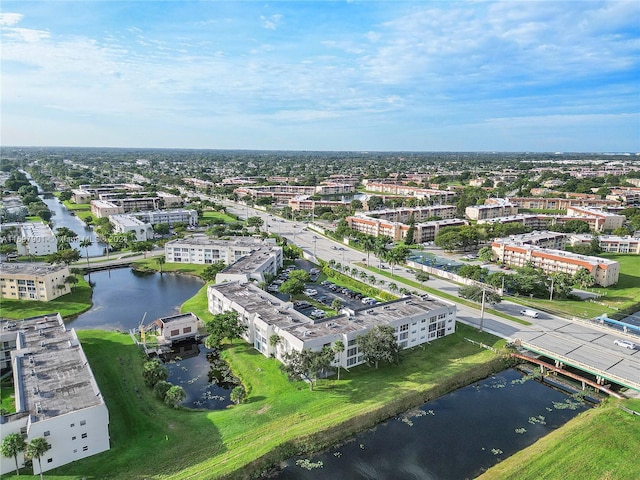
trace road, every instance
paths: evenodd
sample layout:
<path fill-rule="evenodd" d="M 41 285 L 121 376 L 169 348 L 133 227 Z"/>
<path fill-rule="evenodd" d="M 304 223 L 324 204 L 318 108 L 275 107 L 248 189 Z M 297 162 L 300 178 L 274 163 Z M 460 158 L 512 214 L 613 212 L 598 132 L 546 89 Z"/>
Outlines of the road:
<path fill-rule="evenodd" d="M 607 378 L 621 379 L 629 386 L 640 391 L 640 349 L 631 350 L 616 346 L 613 340 L 625 337 L 639 344 L 640 338 L 611 328 L 592 323 L 570 320 L 540 312 L 538 318 L 524 317 L 531 325 L 523 325 L 486 312 L 482 320 L 483 330 L 511 341 L 520 340 L 542 352 L 553 354 L 571 364 L 584 367 L 603 374 Z M 279 218 L 247 206 L 225 201 L 226 209 L 242 218 L 249 216 L 258 216 L 264 220 L 265 228 L 284 237 L 305 250 L 309 254 L 327 261 L 332 259 L 344 265 L 362 264 L 368 255 L 311 230 L 308 225 Z M 480 327 L 480 310 L 462 304 L 457 304 L 457 319 L 464 324 Z M 459 286 L 432 275 L 427 284 L 430 288 L 456 296 Z M 490 308 L 519 318 L 522 306 L 506 301 Z M 399 285 L 400 279 L 415 280 L 415 274 L 397 266 L 393 271 Z M 390 283 L 389 278 L 369 271 L 379 280 Z M 371 253 L 370 264 L 377 267 L 380 261 Z"/>

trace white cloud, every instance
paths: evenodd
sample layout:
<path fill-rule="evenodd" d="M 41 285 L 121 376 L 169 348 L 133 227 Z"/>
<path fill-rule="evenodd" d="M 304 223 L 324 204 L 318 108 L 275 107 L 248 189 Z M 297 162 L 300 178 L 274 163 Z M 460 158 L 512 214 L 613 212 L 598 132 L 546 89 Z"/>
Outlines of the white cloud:
<path fill-rule="evenodd" d="M 0 13 L 0 26 L 10 26 L 14 25 L 18 23 L 23 19 L 23 15 L 18 13 Z"/>
<path fill-rule="evenodd" d="M 283 15 L 279 14 L 275 14 L 268 17 L 260 16 L 261 21 L 263 26 L 263 28 L 271 30 L 276 30 L 283 19 Z"/>

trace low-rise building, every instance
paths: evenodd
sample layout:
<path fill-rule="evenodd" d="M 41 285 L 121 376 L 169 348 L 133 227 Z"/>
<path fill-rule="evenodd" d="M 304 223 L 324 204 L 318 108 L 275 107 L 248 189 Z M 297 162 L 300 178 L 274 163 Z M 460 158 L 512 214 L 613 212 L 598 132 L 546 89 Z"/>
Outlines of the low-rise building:
<path fill-rule="evenodd" d="M 597 237 L 600 247 L 603 252 L 611 253 L 640 254 L 640 238 L 631 236 L 600 235 Z M 593 235 L 589 234 L 571 234 L 568 239 L 570 246 L 583 245 L 590 245 L 593 239 Z"/>
<path fill-rule="evenodd" d="M 112 215 L 125 213 L 124 208 L 111 202 L 102 200 L 91 200 L 91 214 L 98 218 L 103 218 L 108 217 Z"/>
<path fill-rule="evenodd" d="M 414 222 L 421 222 L 434 217 L 441 219 L 452 219 L 456 217 L 457 209 L 456 205 L 436 205 L 432 206 L 402 207 L 401 208 L 378 210 L 367 213 L 365 216 L 376 218 L 403 223 L 409 223 L 412 218 Z"/>
<path fill-rule="evenodd" d="M 612 189 L 610 194 L 606 196 L 606 199 L 623 203 L 625 205 L 629 206 L 636 205 L 640 205 L 640 188 L 619 188 L 617 189 Z"/>
<path fill-rule="evenodd" d="M 0 270 L 0 293 L 2 298 L 20 300 L 49 301 L 71 292 L 71 286 L 64 281 L 70 275 L 68 265 L 51 265 L 44 263 L 5 263 Z"/>
<path fill-rule="evenodd" d="M 559 273 L 565 273 L 573 275 L 582 268 L 586 269 L 594 279 L 595 283 L 603 287 L 612 285 L 618 282 L 620 267 L 618 262 L 598 257 L 575 254 L 560 250 L 546 249 L 531 245 L 519 245 L 513 244 L 508 241 L 503 242 L 493 241 L 492 250 L 498 261 L 510 266 L 519 268 L 531 264 L 535 267 L 542 269 L 546 274 Z"/>
<path fill-rule="evenodd" d="M 506 200 L 518 208 L 534 210 L 566 210 L 571 206 L 595 208 L 600 208 L 619 205 L 620 202 L 609 199 L 605 200 L 591 196 L 585 196 L 577 198 L 566 198 L 556 197 L 552 198 L 536 197 L 510 197 L 506 199 L 496 198 L 489 198 L 485 200 L 485 204 L 498 204 L 502 201 Z"/>
<path fill-rule="evenodd" d="M 259 282 L 265 281 L 268 275 L 275 276 L 283 264 L 283 258 L 282 247 L 278 246 L 271 242 L 267 242 L 249 237 L 239 237 L 229 240 L 212 239 L 205 235 L 195 235 L 187 238 L 173 240 L 165 244 L 165 257 L 167 262 L 176 263 L 210 264 L 221 261 L 228 266 L 216 276 L 216 282 L 233 281 L 241 281 L 246 282 L 252 280 Z"/>
<path fill-rule="evenodd" d="M 165 224 L 171 225 L 182 224 L 189 226 L 198 226 L 198 214 L 196 210 L 190 209 L 169 209 L 167 210 L 144 211 L 136 212 L 131 212 L 130 214 L 141 221 L 150 225 Z"/>
<path fill-rule="evenodd" d="M 17 253 L 24 256 L 29 255 L 38 256 L 49 255 L 57 252 L 57 238 L 49 226 L 43 223 L 37 223 L 30 222 L 20 224 L 19 231 L 19 235 L 16 241 Z"/>
<path fill-rule="evenodd" d="M 136 241 L 145 241 L 153 239 L 154 232 L 151 224 L 142 221 L 130 214 L 117 214 L 109 216 L 109 221 L 114 227 L 114 233 L 121 234 L 126 234 L 132 231 L 136 236 Z"/>
<path fill-rule="evenodd" d="M 508 237 L 495 239 L 495 242 L 500 243 L 510 243 L 516 245 L 534 245 L 543 248 L 547 248 L 561 250 L 565 248 L 567 241 L 567 234 L 558 232 L 546 231 L 534 231 L 529 233 L 514 235 Z"/>
<path fill-rule="evenodd" d="M 163 340 L 168 343 L 177 342 L 190 338 L 194 338 L 198 333 L 198 328 L 199 318 L 194 314 L 188 311 L 188 313 L 159 318 L 153 322 L 158 330 L 158 334 L 161 338 Z"/>
<path fill-rule="evenodd" d="M 465 211 L 465 215 L 468 219 L 479 221 L 499 217 L 514 215 L 518 213 L 518 209 L 514 204 L 507 202 L 503 202 L 499 204 L 495 204 L 475 205 L 466 207 Z"/>
<path fill-rule="evenodd" d="M 575 219 L 581 219 L 585 217 L 590 218 L 596 218 L 596 223 L 595 230 L 601 232 L 601 231 L 612 230 L 622 227 L 626 219 L 624 215 L 620 215 L 592 208 L 574 206 L 570 206 L 567 210 L 567 216 L 571 217 L 575 217 Z"/>
<path fill-rule="evenodd" d="M 59 313 L 44 316 L 28 318 L 18 322 L 2 322 L 3 341 L 10 336 L 7 341 L 16 346 L 10 351 L 15 395 L 15 413 L 1 416 L 0 440 L 13 433 L 18 433 L 28 442 L 33 439 L 43 437 L 52 446 L 39 461 L 33 461 L 33 474 L 39 474 L 41 465 L 44 472 L 110 449 L 108 425 L 109 417 L 107 407 L 74 329 L 67 330 Z M 15 470 L 14 461 L 1 461 L 0 473 L 5 474 Z M 19 467 L 25 467 L 24 452 L 19 452 L 17 458 Z"/>
<path fill-rule="evenodd" d="M 345 351 L 336 355 L 334 366 L 352 367 L 364 363 L 356 338 L 376 326 L 391 326 L 395 331 L 398 344 L 402 349 L 418 346 L 455 332 L 456 310 L 455 305 L 431 298 L 413 296 L 358 309 L 343 309 L 341 314 L 327 319 L 313 320 L 294 309 L 292 303 L 284 301 L 249 283 L 232 282 L 208 286 L 208 309 L 213 314 L 234 311 L 238 312 L 238 320 L 247 327 L 243 338 L 265 356 L 273 356 L 282 361 L 287 353 L 308 349 L 319 352 L 324 346 L 331 347 L 339 340 L 343 342 Z M 273 334 L 279 336 L 279 341 L 274 347 L 269 340 Z"/>
<path fill-rule="evenodd" d="M 365 214 L 356 214 L 358 215 L 345 218 L 351 229 L 376 237 L 381 236 L 386 236 L 390 238 L 394 241 L 403 241 L 410 230 L 410 225 L 403 223 L 390 221 L 372 217 Z M 423 243 L 429 241 L 433 241 L 440 230 L 445 227 L 469 225 L 466 220 L 459 219 L 455 219 L 436 220 L 414 223 L 414 243 Z"/>
<path fill-rule="evenodd" d="M 458 194 L 454 191 L 418 187 L 405 185 L 401 183 L 393 183 L 373 181 L 364 180 L 363 183 L 366 187 L 367 191 L 393 195 L 406 196 L 420 198 L 428 198 L 438 203 L 445 204 L 449 203 L 455 199 Z"/>

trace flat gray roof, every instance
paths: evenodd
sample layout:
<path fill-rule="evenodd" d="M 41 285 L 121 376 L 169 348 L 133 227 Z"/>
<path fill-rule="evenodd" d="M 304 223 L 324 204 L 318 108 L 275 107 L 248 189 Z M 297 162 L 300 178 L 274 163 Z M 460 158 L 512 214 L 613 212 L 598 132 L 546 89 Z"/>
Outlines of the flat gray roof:
<path fill-rule="evenodd" d="M 11 274 L 45 275 L 59 271 L 67 268 L 67 265 L 57 265 L 59 264 L 50 265 L 46 263 L 32 263 L 2 263 L 2 273 Z"/>

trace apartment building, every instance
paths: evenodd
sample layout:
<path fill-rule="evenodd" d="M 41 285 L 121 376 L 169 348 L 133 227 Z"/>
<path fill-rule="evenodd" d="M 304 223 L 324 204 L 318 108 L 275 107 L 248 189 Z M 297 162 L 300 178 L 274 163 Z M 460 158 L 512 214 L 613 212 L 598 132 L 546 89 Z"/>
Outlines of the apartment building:
<path fill-rule="evenodd" d="M 510 243 L 514 245 L 532 245 L 544 248 L 562 250 L 565 248 L 567 241 L 567 234 L 558 232 L 544 231 L 534 231 L 529 233 L 516 235 L 512 235 L 508 237 L 495 239 L 494 241 L 498 243 Z"/>
<path fill-rule="evenodd" d="M 624 205 L 631 206 L 636 205 L 640 205 L 640 188 L 627 188 L 623 189 L 622 188 L 618 189 L 612 189 L 610 194 L 605 197 L 612 201 L 622 202 Z"/>
<path fill-rule="evenodd" d="M 151 224 L 143 222 L 134 216 L 129 214 L 118 214 L 109 216 L 109 222 L 114 226 L 114 233 L 121 234 L 126 234 L 132 231 L 136 236 L 136 241 L 145 241 L 153 239 L 154 232 Z"/>
<path fill-rule="evenodd" d="M 629 236 L 599 235 L 598 237 L 599 245 L 603 252 L 612 253 L 619 253 L 640 255 L 640 238 Z M 590 245 L 594 237 L 590 234 L 572 234 L 568 236 L 568 241 L 571 246 L 582 245 Z"/>
<path fill-rule="evenodd" d="M 453 191 L 425 188 L 410 186 L 398 183 L 389 183 L 363 180 L 363 183 L 366 187 L 367 191 L 383 193 L 384 194 L 404 196 L 412 196 L 418 198 L 428 198 L 433 199 L 440 203 L 446 204 L 451 202 L 457 197 L 457 193 Z"/>
<path fill-rule="evenodd" d="M 57 238 L 51 229 L 47 224 L 28 222 L 19 225 L 19 233 L 16 240 L 17 254 L 23 256 L 30 255 L 39 256 L 52 254 L 57 252 Z"/>
<path fill-rule="evenodd" d="M 403 223 L 409 223 L 412 218 L 416 222 L 420 222 L 433 217 L 438 217 L 441 219 L 452 219 L 456 217 L 457 209 L 456 205 L 436 205 L 432 206 L 402 207 L 401 208 L 378 210 L 365 214 L 369 217 L 398 222 Z"/>
<path fill-rule="evenodd" d="M 211 264 L 222 260 L 228 266 L 216 276 L 216 282 L 231 281 L 247 281 L 254 280 L 258 282 L 265 281 L 267 276 L 271 275 L 275 276 L 283 264 L 283 258 L 282 247 L 278 246 L 271 242 L 247 237 L 237 237 L 231 240 L 224 240 L 212 239 L 204 235 L 195 235 L 187 238 L 173 240 L 165 244 L 165 257 L 167 262 L 176 263 Z"/>
<path fill-rule="evenodd" d="M 620 202 L 609 199 L 592 198 L 588 197 L 580 198 L 553 198 L 531 197 L 509 197 L 508 199 L 494 198 L 489 198 L 485 200 L 485 204 L 500 204 L 500 202 L 505 200 L 519 208 L 537 210 L 566 210 L 571 206 L 595 208 L 613 207 L 620 205 Z"/>
<path fill-rule="evenodd" d="M 13 433 L 20 433 L 26 442 L 43 436 L 52 447 L 42 457 L 40 462 L 33 461 L 33 475 L 41 473 L 39 463 L 44 472 L 110 449 L 108 425 L 109 417 L 107 407 L 74 329 L 67 330 L 60 314 L 53 314 L 29 318 L 16 322 L 2 322 L 2 339 L 15 346 L 10 353 L 15 395 L 15 413 L 2 416 L 2 426 L 0 430 L 0 440 Z M 0 474 L 11 473 L 15 468 L 14 460 L 5 458 L 0 464 Z M 25 467 L 24 451 L 18 454 L 18 466 Z"/>
<path fill-rule="evenodd" d="M 309 195 L 300 195 L 289 199 L 288 204 L 293 211 L 310 211 L 320 207 L 327 207 L 332 208 L 339 207 L 350 208 L 350 201 L 342 200 L 312 200 Z"/>
<path fill-rule="evenodd" d="M 91 200 L 90 202 L 92 215 L 98 218 L 102 218 L 109 217 L 113 215 L 126 213 L 123 207 L 111 202 L 102 200 Z"/>
<path fill-rule="evenodd" d="M 291 302 L 286 302 L 249 283 L 232 282 L 208 286 L 208 310 L 213 314 L 236 310 L 240 322 L 247 326 L 243 338 L 266 357 L 273 356 L 281 361 L 288 352 L 306 350 L 319 351 L 324 347 L 332 347 L 338 339 L 344 343 L 345 351 L 336 355 L 334 366 L 353 367 L 363 363 L 362 354 L 355 339 L 379 324 L 395 328 L 397 341 L 401 348 L 411 348 L 455 333 L 456 306 L 439 300 L 413 296 L 359 309 L 343 309 L 339 315 L 326 319 L 314 320 L 295 310 Z M 280 340 L 276 346 L 271 346 L 269 340 L 272 335 L 280 336 Z"/>
<path fill-rule="evenodd" d="M 8 299 L 20 300 L 49 301 L 71 292 L 71 285 L 64 282 L 70 274 L 68 265 L 51 265 L 44 263 L 4 263 L 0 272 L 0 297 Z"/>
<path fill-rule="evenodd" d="M 613 230 L 622 227 L 626 220 L 625 216 L 612 213 L 592 208 L 584 207 L 570 206 L 567 210 L 567 217 L 576 217 L 573 219 L 581 219 L 585 217 L 590 218 L 596 218 L 596 224 L 594 230 L 598 231 Z"/>
<path fill-rule="evenodd" d="M 398 222 L 394 222 L 373 217 L 363 214 L 356 214 L 358 215 L 345 218 L 351 229 L 376 237 L 381 236 L 387 236 L 394 241 L 403 241 L 410 229 L 410 225 Z M 468 225 L 467 220 L 455 219 L 445 219 L 414 223 L 414 243 L 422 243 L 434 240 L 441 228 L 452 226 L 459 226 Z"/>
<path fill-rule="evenodd" d="M 240 196 L 249 196 L 254 199 L 266 197 L 275 197 L 279 202 L 286 201 L 292 198 L 301 195 L 305 195 L 309 196 L 316 195 L 324 196 L 329 195 L 337 195 L 352 194 L 355 192 L 355 188 L 352 184 L 328 182 L 316 186 L 296 185 L 287 185 L 283 184 L 279 185 L 260 186 L 250 187 L 239 187 L 233 191 Z"/>
<path fill-rule="evenodd" d="M 131 212 L 130 215 L 145 223 L 152 225 L 161 224 L 166 224 L 171 225 L 178 224 L 182 224 L 190 226 L 198 226 L 198 215 L 196 210 L 188 209 L 168 209 L 166 210 L 145 211 L 135 212 Z"/>
<path fill-rule="evenodd" d="M 518 209 L 514 204 L 504 201 L 498 204 L 491 204 L 468 206 L 465 210 L 465 216 L 471 220 L 476 220 L 476 221 L 489 219 L 499 217 L 514 215 L 518 213 Z"/>
<path fill-rule="evenodd" d="M 519 245 L 511 243 L 508 240 L 504 242 L 493 241 L 492 250 L 498 261 L 514 267 L 523 267 L 529 264 L 541 269 L 547 274 L 556 273 L 565 273 L 573 275 L 581 268 L 586 268 L 599 286 L 606 287 L 617 283 L 619 276 L 620 266 L 618 262 L 602 258 L 575 254 L 561 250 L 547 249 L 531 245 Z"/>

